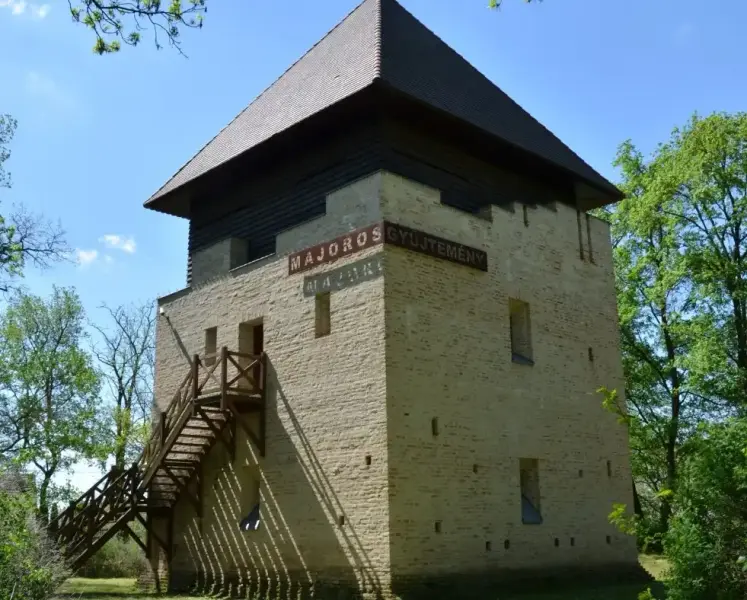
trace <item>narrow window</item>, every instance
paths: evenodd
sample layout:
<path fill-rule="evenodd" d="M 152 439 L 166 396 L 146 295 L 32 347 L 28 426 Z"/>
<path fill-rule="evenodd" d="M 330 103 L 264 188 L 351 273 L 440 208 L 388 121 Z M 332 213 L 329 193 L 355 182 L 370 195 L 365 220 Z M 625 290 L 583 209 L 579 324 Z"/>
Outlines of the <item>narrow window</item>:
<path fill-rule="evenodd" d="M 440 521 L 435 521 L 434 526 L 434 528 L 435 532 L 440 534 L 442 531 L 442 522 Z"/>
<path fill-rule="evenodd" d="M 594 257 L 592 245 L 591 234 L 591 218 L 589 214 L 586 214 L 586 224 L 587 238 L 589 261 L 594 264 Z"/>
<path fill-rule="evenodd" d="M 371 466 L 372 462 L 372 457 L 369 455 L 368 454 L 365 458 L 365 462 L 366 466 Z"/>
<path fill-rule="evenodd" d="M 542 524 L 540 501 L 539 474 L 538 463 L 538 459 L 530 459 L 522 458 L 520 461 L 520 477 L 521 501 L 522 523 L 527 524 Z"/>
<path fill-rule="evenodd" d="M 212 327 L 205 330 L 204 362 L 204 366 L 212 366 L 216 362 L 217 344 L 217 327 Z"/>
<path fill-rule="evenodd" d="M 533 356 L 531 340 L 531 331 L 530 312 L 528 303 L 515 299 L 510 299 L 509 304 L 510 330 L 512 357 L 512 361 L 522 364 L 533 364 Z"/>
<path fill-rule="evenodd" d="M 612 468 L 611 461 L 608 460 L 606 464 L 607 464 L 607 473 L 608 477 L 612 477 Z"/>
<path fill-rule="evenodd" d="M 260 527 L 260 482 L 258 477 L 247 469 L 241 469 L 240 493 L 241 511 L 247 510 L 249 511 L 239 524 L 242 531 L 257 531 Z"/>
<path fill-rule="evenodd" d="M 338 518 L 338 523 L 340 527 L 344 526 L 345 524 L 345 517 L 344 515 L 340 515 Z"/>
<path fill-rule="evenodd" d="M 490 552 L 491 550 L 492 552 L 492 543 L 489 541 L 487 541 L 485 547 L 486 547 L 486 551 Z"/>
<path fill-rule="evenodd" d="M 439 431 L 438 418 L 433 418 L 432 421 L 432 434 L 434 437 L 439 435 Z"/>
<path fill-rule="evenodd" d="M 315 298 L 315 321 L 316 337 L 322 337 L 330 334 L 331 330 L 330 299 L 330 292 L 319 294 L 317 294 Z"/>
<path fill-rule="evenodd" d="M 590 347 L 588 349 L 588 360 L 591 362 L 595 361 L 594 360 L 594 356 L 593 349 L 594 348 Z"/>
<path fill-rule="evenodd" d="M 528 209 L 527 204 L 523 205 L 523 218 L 524 226 L 527 227 L 529 226 L 528 213 Z"/>
<path fill-rule="evenodd" d="M 579 245 L 580 259 L 583 261 L 585 257 L 583 241 L 583 236 L 582 215 L 581 211 L 577 211 L 577 219 L 578 237 Z"/>

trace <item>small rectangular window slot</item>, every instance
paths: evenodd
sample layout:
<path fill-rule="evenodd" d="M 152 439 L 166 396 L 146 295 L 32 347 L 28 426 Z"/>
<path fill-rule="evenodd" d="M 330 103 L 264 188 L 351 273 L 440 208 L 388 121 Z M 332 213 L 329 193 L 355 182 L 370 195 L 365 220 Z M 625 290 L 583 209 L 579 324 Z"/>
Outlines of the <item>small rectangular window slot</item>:
<path fill-rule="evenodd" d="M 372 457 L 369 455 L 368 454 L 365 458 L 365 462 L 366 466 L 371 466 L 372 462 Z"/>
<path fill-rule="evenodd" d="M 576 538 L 572 537 L 570 539 L 570 546 L 573 547 L 575 546 L 575 539 Z"/>
<path fill-rule="evenodd" d="M 508 550 L 510 547 L 510 539 L 509 541 L 508 539 L 504 541 L 504 549 Z"/>
<path fill-rule="evenodd" d="M 207 367 L 214 365 L 216 361 L 217 353 L 217 327 L 212 327 L 205 330 L 205 337 L 204 350 L 203 365 Z"/>
<path fill-rule="evenodd" d="M 607 535 L 609 536 L 606 536 L 606 543 L 609 545 L 611 545 L 612 541 L 611 536 Z"/>
<path fill-rule="evenodd" d="M 317 294 L 315 298 L 315 334 L 317 338 L 331 334 L 331 296 L 329 292 L 320 294 Z"/>
<path fill-rule="evenodd" d="M 442 522 L 440 521 L 435 521 L 434 526 L 435 533 L 439 533 L 439 535 L 442 531 Z"/>
<path fill-rule="evenodd" d="M 487 541 L 485 545 L 485 550 L 489 552 L 492 551 L 492 543 L 489 541 Z"/>
<path fill-rule="evenodd" d="M 554 545 L 555 547 L 559 547 L 560 545 L 560 540 L 557 538 L 555 538 L 554 541 Z"/>
<path fill-rule="evenodd" d="M 475 464 L 473 466 L 473 473 L 476 474 L 478 473 L 478 466 L 479 465 Z"/>
<path fill-rule="evenodd" d="M 527 227 L 529 226 L 528 213 L 528 208 L 526 204 L 524 204 L 523 207 L 523 218 L 524 226 Z"/>
<path fill-rule="evenodd" d="M 431 423 L 432 427 L 432 434 L 434 437 L 439 435 L 439 427 L 438 418 L 433 418 Z"/>
<path fill-rule="evenodd" d="M 588 359 L 590 362 L 594 362 L 594 356 L 593 349 L 594 348 L 590 347 L 588 349 Z"/>
<path fill-rule="evenodd" d="M 588 213 L 585 215 L 586 219 L 586 224 L 587 240 L 588 248 L 589 262 L 593 264 L 595 263 L 593 249 L 592 245 L 591 226 L 591 218 Z"/>
<path fill-rule="evenodd" d="M 579 245 L 580 259 L 583 261 L 585 257 L 583 239 L 582 215 L 581 211 L 577 210 L 577 217 L 578 239 Z"/>
<path fill-rule="evenodd" d="M 515 363 L 530 365 L 534 365 L 531 336 L 531 324 L 529 304 L 520 300 L 509 298 L 509 322 L 512 359 Z"/>
<path fill-rule="evenodd" d="M 520 496 L 522 523 L 533 525 L 537 525 L 542 524 L 543 520 L 541 512 L 540 497 L 540 489 L 538 459 L 521 458 L 519 462 L 520 478 Z"/>
<path fill-rule="evenodd" d="M 612 468 L 611 461 L 608 460 L 606 464 L 607 466 L 607 473 L 608 477 L 612 477 Z"/>
<path fill-rule="evenodd" d="M 584 474 L 584 471 L 583 470 L 579 470 L 578 473 L 579 478 L 583 478 Z"/>
<path fill-rule="evenodd" d="M 345 517 L 344 515 L 340 515 L 338 519 L 338 523 L 341 527 L 345 525 Z"/>

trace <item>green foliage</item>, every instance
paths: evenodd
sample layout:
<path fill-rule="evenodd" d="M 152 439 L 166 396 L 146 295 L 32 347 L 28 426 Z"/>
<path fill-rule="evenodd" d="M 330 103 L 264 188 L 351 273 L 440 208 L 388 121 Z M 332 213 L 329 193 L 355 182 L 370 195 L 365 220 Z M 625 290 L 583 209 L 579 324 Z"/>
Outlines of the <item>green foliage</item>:
<path fill-rule="evenodd" d="M 0 319 L 0 456 L 31 467 L 39 478 L 39 504 L 42 514 L 46 514 L 53 494 L 52 479 L 57 473 L 64 472 L 80 458 L 104 459 L 106 446 L 97 408 L 99 380 L 90 355 L 82 348 L 84 313 L 78 296 L 71 290 L 55 288 L 51 297 L 47 300 L 36 296 L 19 293 L 14 296 Z"/>
<path fill-rule="evenodd" d="M 10 176 L 4 168 L 4 164 L 10 157 L 10 151 L 8 147 L 13 138 L 18 123 L 10 115 L 4 114 L 0 114 L 0 188 L 6 187 L 10 187 Z M 2 220 L 0 220 L 0 227 L 2 224 Z"/>
<path fill-rule="evenodd" d="M 136 578 L 149 566 L 143 551 L 131 538 L 123 538 L 115 536 L 90 558 L 77 574 L 78 576 L 92 578 Z M 141 539 L 145 539 L 144 533 L 140 527 L 137 533 L 141 535 Z"/>
<path fill-rule="evenodd" d="M 605 405 L 629 426 L 633 471 L 642 511 L 638 532 L 650 541 L 666 532 L 678 490 L 679 466 L 687 443 L 701 421 L 717 421 L 747 408 L 747 271 L 745 240 L 747 205 L 747 115 L 740 113 L 732 115 L 715 114 L 703 119 L 695 116 L 647 159 L 628 141 L 620 146 L 615 164 L 621 169 L 625 200 L 603 214 L 611 223 L 626 388 L 624 404 L 605 389 Z"/>
<path fill-rule="evenodd" d="M 41 600 L 49 597 L 68 574 L 63 561 L 36 518 L 34 494 L 26 489 L 28 481 L 21 474 L 6 469 L 0 472 L 0 600 Z"/>
<path fill-rule="evenodd" d="M 93 0 L 80 0 L 76 3 L 71 2 L 70 10 L 73 20 L 89 28 L 95 35 L 94 52 L 101 55 L 120 51 L 122 45 L 137 46 L 142 39 L 142 31 L 151 27 L 156 48 L 161 48 L 161 41 L 164 36 L 169 44 L 181 52 L 181 28 L 201 28 L 207 8 L 206 0 L 189 0 L 185 2 L 173 0 L 166 4 L 158 0 L 140 0 L 135 3 L 128 2 Z"/>
<path fill-rule="evenodd" d="M 724 423 L 705 426 L 688 443 L 688 453 L 683 465 L 675 512 L 666 541 L 666 550 L 672 566 L 668 587 L 671 600 L 743 600 L 747 595 L 747 578 L 743 558 L 747 551 L 747 419 L 733 419 Z"/>

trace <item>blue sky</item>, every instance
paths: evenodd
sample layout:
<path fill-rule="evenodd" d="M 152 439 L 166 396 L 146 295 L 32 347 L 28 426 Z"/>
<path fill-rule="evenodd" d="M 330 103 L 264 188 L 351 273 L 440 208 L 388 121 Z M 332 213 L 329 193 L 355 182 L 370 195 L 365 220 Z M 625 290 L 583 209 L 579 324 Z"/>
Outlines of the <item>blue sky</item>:
<path fill-rule="evenodd" d="M 226 123 L 354 7 L 358 0 L 326 0 L 314 2 L 210 1 L 204 29 L 183 36 L 187 60 L 171 49 L 155 50 L 146 33 L 142 46 L 102 58 L 89 51 L 94 41 L 85 28 L 72 23 L 63 0 L 0 0 L 0 112 L 13 114 L 20 123 L 7 167 L 13 174 L 14 189 L 0 192 L 1 207 L 20 202 L 63 224 L 70 245 L 89 259 L 85 265 L 63 265 L 43 274 L 30 272 L 26 282 L 32 291 L 45 294 L 53 284 L 76 286 L 91 317 L 102 302 L 113 304 L 149 299 L 182 288 L 185 282 L 187 222 L 143 209 L 142 203 Z M 747 84 L 742 37 L 747 11 L 745 0 L 656 0 L 549 0 L 528 6 L 519 0 L 506 0 L 501 11 L 488 11 L 487 0 L 403 0 L 403 5 L 603 174 L 617 181 L 611 164 L 618 144 L 629 137 L 647 153 L 694 112 L 731 111 L 747 109 Z"/>

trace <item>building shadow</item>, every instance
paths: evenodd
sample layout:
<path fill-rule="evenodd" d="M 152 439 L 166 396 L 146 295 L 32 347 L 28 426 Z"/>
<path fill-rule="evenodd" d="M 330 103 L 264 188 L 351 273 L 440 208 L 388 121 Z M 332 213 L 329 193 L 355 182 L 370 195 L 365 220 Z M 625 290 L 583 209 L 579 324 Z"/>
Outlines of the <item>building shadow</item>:
<path fill-rule="evenodd" d="M 235 429 L 236 448 L 233 460 L 227 445 L 217 443 L 203 459 L 200 476 L 190 483 L 193 498 L 201 497 L 202 517 L 192 501 L 182 496 L 175 507 L 170 568 L 170 591 L 236 595 L 249 598 L 332 598 L 381 597 L 382 586 L 375 569 L 332 484 L 314 448 L 315 441 L 304 429 L 272 366 L 268 360 L 267 422 L 266 456 L 262 457 L 245 432 L 245 426 L 259 432 L 259 414 L 242 415 L 242 422 Z M 259 498 L 261 521 L 257 531 L 242 531 L 238 525 L 256 503 Z"/>

